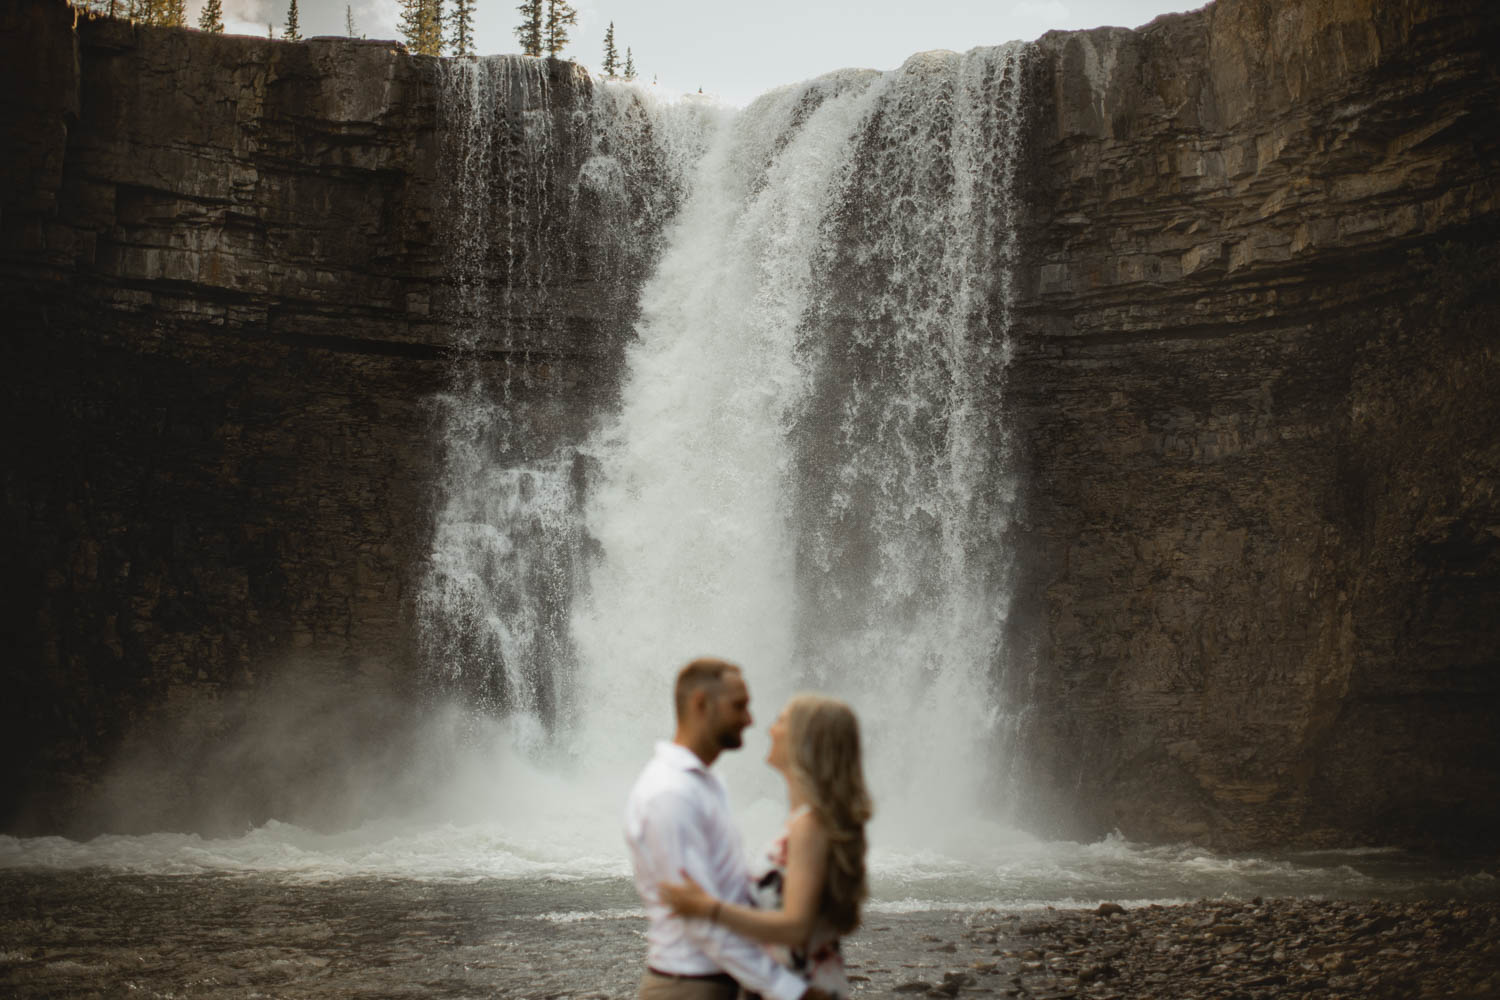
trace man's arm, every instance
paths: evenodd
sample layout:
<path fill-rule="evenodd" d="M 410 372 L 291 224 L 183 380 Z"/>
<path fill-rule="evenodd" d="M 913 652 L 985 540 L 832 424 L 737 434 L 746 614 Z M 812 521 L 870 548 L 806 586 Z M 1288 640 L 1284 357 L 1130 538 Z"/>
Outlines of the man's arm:
<path fill-rule="evenodd" d="M 685 936 L 718 965 L 748 989 L 775 1000 L 800 1000 L 808 989 L 805 981 L 779 964 L 759 945 L 726 928 L 702 919 L 684 919 L 673 916 L 667 919 L 681 919 Z M 653 802 L 647 813 L 644 841 L 655 882 L 674 879 L 679 870 L 685 871 L 702 884 L 714 885 L 705 833 L 690 802 L 678 800 Z"/>
<path fill-rule="evenodd" d="M 707 918 L 753 940 L 796 947 L 805 946 L 813 931 L 826 874 L 829 839 L 816 817 L 809 811 L 793 821 L 788 830 L 787 841 L 788 854 L 780 910 L 762 910 L 715 898 L 696 883 L 658 890 L 671 904 L 674 912 L 690 917 Z"/>

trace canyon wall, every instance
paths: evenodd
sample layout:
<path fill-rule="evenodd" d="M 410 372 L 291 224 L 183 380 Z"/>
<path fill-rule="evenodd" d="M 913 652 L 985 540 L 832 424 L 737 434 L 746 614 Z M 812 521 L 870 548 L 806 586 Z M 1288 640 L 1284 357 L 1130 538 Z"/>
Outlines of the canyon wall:
<path fill-rule="evenodd" d="M 1203 839 L 1222 845 L 1491 841 L 1500 823 L 1500 477 L 1500 372 L 1495 359 L 1500 88 L 1493 67 L 1500 21 L 1487 3 L 1222 1 L 1196 13 L 1163 17 L 1143 29 L 1053 33 L 1040 40 L 1032 224 L 1019 310 L 1027 316 L 1011 374 L 1019 433 L 1029 454 L 1020 643 L 1036 661 L 1012 679 L 1017 697 L 1034 705 L 1028 737 L 1035 786 L 1058 797 L 1039 811 L 1148 839 Z"/>
<path fill-rule="evenodd" d="M 1025 222 L 1006 395 L 1024 475 L 1007 687 L 1023 712 L 1028 824 L 1050 832 L 1200 840 L 1226 847 L 1479 840 L 1500 830 L 1500 413 L 1495 355 L 1497 80 L 1492 65 L 1500 21 L 1482 1 L 1226 0 L 1143 28 L 1048 34 L 1033 49 Z M 0 87 L 0 259 L 12 448 L 5 466 L 5 699 L 0 827 L 15 832 L 165 828 L 230 829 L 293 812 L 334 824 L 353 816 L 329 795 L 353 771 L 375 788 L 403 753 L 417 682 L 411 605 L 433 532 L 434 396 L 452 384 L 454 284 L 443 231 L 446 157 L 437 128 L 442 67 L 390 43 L 321 38 L 295 44 L 84 20 L 52 0 L 2 0 Z M 572 199 L 587 145 L 576 122 L 591 85 L 573 66 L 549 61 L 516 97 L 515 118 L 549 116 L 557 143 L 509 188 L 526 192 L 484 266 L 525 274 L 496 334 L 467 357 L 512 387 L 523 451 L 574 438 L 612 397 L 632 284 Z M 270 761 L 232 748 L 276 744 L 282 727 L 326 735 Z M 106 780 L 131 759 L 133 781 Z"/>

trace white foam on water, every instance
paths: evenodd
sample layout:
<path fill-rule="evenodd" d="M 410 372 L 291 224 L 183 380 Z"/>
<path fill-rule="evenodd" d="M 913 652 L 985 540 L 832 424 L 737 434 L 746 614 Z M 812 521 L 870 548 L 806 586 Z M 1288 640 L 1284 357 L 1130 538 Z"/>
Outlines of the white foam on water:
<path fill-rule="evenodd" d="M 337 833 L 322 833 L 274 821 L 236 838 L 209 839 L 190 834 L 106 835 L 81 844 L 61 837 L 0 838 L 0 869 L 107 870 L 162 876 L 220 875 L 265 876 L 315 882 L 360 877 L 452 882 L 501 881 L 514 883 L 532 897 L 545 898 L 549 887 L 581 886 L 607 900 L 628 889 L 629 869 L 612 804 L 581 814 L 571 793 L 562 795 L 550 775 L 508 773 L 501 776 L 523 791 L 531 807 L 500 816 L 477 802 L 459 822 L 381 820 Z M 1497 879 L 1489 872 L 1420 864 L 1400 871 L 1366 867 L 1403 857 L 1388 851 L 1351 853 L 1323 852 L 1318 864 L 1286 857 L 1216 855 L 1195 846 L 1137 846 L 1115 836 L 1096 843 L 1051 842 L 1011 836 L 983 856 L 953 857 L 930 852 L 900 853 L 876 843 L 871 855 L 872 913 L 944 909 L 1021 911 L 1040 908 L 1094 906 L 1106 900 L 1126 905 L 1167 904 L 1200 898 L 1248 898 L 1256 896 L 1390 897 L 1404 895 L 1493 895 Z M 636 917 L 638 908 L 608 905 L 595 908 L 544 911 L 538 919 L 561 921 Z"/>
<path fill-rule="evenodd" d="M 545 922 L 565 924 L 596 920 L 642 919 L 647 916 L 643 907 L 616 908 L 597 910 L 575 911 L 557 911 L 540 914 L 535 919 Z"/>

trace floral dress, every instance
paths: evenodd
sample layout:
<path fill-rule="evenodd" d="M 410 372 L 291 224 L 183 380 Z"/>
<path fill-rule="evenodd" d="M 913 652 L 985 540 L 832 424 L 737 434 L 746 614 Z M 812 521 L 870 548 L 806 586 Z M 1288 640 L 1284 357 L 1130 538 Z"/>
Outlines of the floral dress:
<path fill-rule="evenodd" d="M 836 997 L 847 997 L 850 991 L 837 933 L 820 915 L 815 922 L 805 950 L 781 945 L 766 946 L 776 960 L 808 981 L 811 986 L 818 987 Z M 777 910 L 784 908 L 783 892 L 788 852 L 788 835 L 786 829 L 772 842 L 761 865 L 752 870 L 751 894 L 758 909 Z M 787 821 L 787 828 L 808 808 L 804 806 L 792 812 Z"/>

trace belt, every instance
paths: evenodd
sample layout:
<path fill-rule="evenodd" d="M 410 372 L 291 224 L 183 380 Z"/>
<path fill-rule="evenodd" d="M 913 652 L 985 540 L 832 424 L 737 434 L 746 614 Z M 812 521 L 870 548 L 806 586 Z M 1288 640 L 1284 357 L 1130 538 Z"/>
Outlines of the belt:
<path fill-rule="evenodd" d="M 648 966 L 647 971 L 653 975 L 673 980 L 683 980 L 707 982 L 737 988 L 738 983 L 732 976 L 725 972 L 696 974 L 683 974 L 667 972 Z"/>

